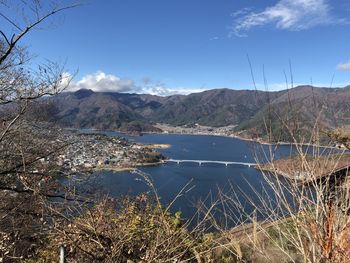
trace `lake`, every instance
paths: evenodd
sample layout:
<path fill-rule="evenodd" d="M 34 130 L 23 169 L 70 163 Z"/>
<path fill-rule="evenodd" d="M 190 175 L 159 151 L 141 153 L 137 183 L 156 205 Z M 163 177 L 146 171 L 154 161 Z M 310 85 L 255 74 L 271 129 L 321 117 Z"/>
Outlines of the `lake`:
<path fill-rule="evenodd" d="M 237 199 L 244 203 L 246 213 L 251 213 L 254 209 L 249 199 L 256 200 L 255 192 L 262 193 L 266 188 L 262 174 L 253 167 L 238 165 L 211 164 L 183 163 L 166 163 L 161 165 L 144 167 L 139 169 L 150 177 L 164 206 L 168 206 L 186 185 L 184 193 L 171 205 L 170 212 L 181 211 L 184 218 L 190 218 L 196 214 L 198 202 L 203 200 L 208 205 L 218 199 L 219 190 L 225 192 L 234 191 Z M 174 159 L 180 159 L 226 161 L 255 163 L 257 158 L 261 161 L 266 161 L 267 156 L 270 156 L 270 147 L 253 142 L 233 138 L 216 136 L 194 135 L 150 134 L 138 137 L 132 137 L 113 132 L 101 132 L 109 136 L 121 136 L 136 142 L 158 144 L 170 144 L 171 148 L 158 150 L 165 156 Z M 134 195 L 144 192 L 151 192 L 150 188 L 140 175 L 130 172 L 105 172 L 99 172 L 99 181 L 105 192 L 111 196 Z M 284 145 L 272 151 L 277 157 L 290 155 L 292 146 Z"/>

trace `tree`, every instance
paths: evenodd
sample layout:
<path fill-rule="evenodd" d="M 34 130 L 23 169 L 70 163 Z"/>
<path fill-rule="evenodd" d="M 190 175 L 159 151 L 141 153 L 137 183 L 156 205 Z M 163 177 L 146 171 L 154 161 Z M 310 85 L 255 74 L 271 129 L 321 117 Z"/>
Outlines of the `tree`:
<path fill-rule="evenodd" d="M 46 105 L 48 101 L 47 97 L 60 93 L 68 85 L 71 79 L 65 72 L 64 66 L 54 62 L 41 63 L 36 68 L 30 63 L 32 58 L 27 48 L 21 45 L 21 41 L 34 30 L 58 14 L 77 5 L 72 3 L 61 4 L 57 1 L 26 0 L 14 1 L 0 0 L 0 19 L 2 27 L 0 29 L 0 196 L 2 200 L 0 207 L 0 258 L 2 262 L 13 261 L 27 258 L 34 252 L 38 241 L 43 241 L 42 237 L 47 229 L 50 208 L 47 204 L 48 198 L 59 196 L 56 179 L 57 168 L 53 159 L 67 143 L 57 141 L 58 134 L 51 129 L 44 120 L 42 113 L 33 115 L 33 109 L 38 109 L 41 104 Z"/>

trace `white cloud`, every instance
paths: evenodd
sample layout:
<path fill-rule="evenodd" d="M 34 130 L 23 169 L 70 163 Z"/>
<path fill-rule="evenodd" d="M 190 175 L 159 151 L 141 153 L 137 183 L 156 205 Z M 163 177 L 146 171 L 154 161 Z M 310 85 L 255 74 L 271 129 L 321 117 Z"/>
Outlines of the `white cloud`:
<path fill-rule="evenodd" d="M 204 91 L 206 89 L 194 88 L 184 88 L 172 89 L 160 86 L 156 86 L 150 89 L 143 89 L 142 93 L 148 94 L 161 96 L 178 95 L 187 95 L 192 93 L 196 93 Z"/>
<path fill-rule="evenodd" d="M 107 74 L 101 71 L 96 72 L 96 73 L 83 76 L 79 81 L 71 81 L 66 91 L 76 91 L 82 89 L 88 89 L 92 90 L 96 92 L 111 92 L 132 93 L 149 94 L 162 96 L 166 96 L 178 94 L 187 94 L 204 91 L 204 89 L 198 88 L 175 88 L 167 88 L 165 84 L 158 82 L 153 81 L 149 78 L 144 78 L 141 85 L 136 85 L 134 80 L 128 79 L 123 79 L 111 74 Z M 68 80 L 72 77 L 69 73 L 65 73 L 65 77 L 62 82 L 62 86 L 68 85 Z"/>
<path fill-rule="evenodd" d="M 245 8 L 241 9 L 232 13 L 231 12 L 231 17 L 235 17 L 233 18 L 238 17 L 244 15 L 245 15 L 252 9 L 250 8 Z"/>
<path fill-rule="evenodd" d="M 137 88 L 133 80 L 127 79 L 123 79 L 111 74 L 107 74 L 101 71 L 95 72 L 97 73 L 87 75 L 77 82 L 72 82 L 69 86 L 68 91 L 75 91 L 81 89 L 90 89 L 96 92 L 133 92 L 137 90 Z"/>
<path fill-rule="evenodd" d="M 242 12 L 238 11 L 234 13 L 236 16 L 232 30 L 231 35 L 234 34 L 238 36 L 246 36 L 246 32 L 252 28 L 269 24 L 273 24 L 276 28 L 285 30 L 296 31 L 305 30 L 320 25 L 346 23 L 346 19 L 340 19 L 336 18 L 331 15 L 331 8 L 329 5 L 328 0 L 280 0 L 273 6 L 268 7 L 264 10 L 260 12 L 245 12 L 248 10 L 243 8 Z"/>
<path fill-rule="evenodd" d="M 346 63 L 341 63 L 337 65 L 336 69 L 338 70 L 345 71 L 350 71 L 350 61 Z"/>
<path fill-rule="evenodd" d="M 170 88 L 167 88 L 166 85 L 160 82 L 154 82 L 150 77 L 149 79 L 148 77 L 143 79 L 143 83 L 141 91 L 141 93 L 155 95 L 161 96 L 178 95 L 187 95 L 187 94 L 200 92 L 205 90 L 206 89 L 200 88 L 178 88 L 174 89 Z"/>
<path fill-rule="evenodd" d="M 213 37 L 212 37 L 209 39 L 210 41 L 219 40 L 219 37 L 215 36 Z"/>
<path fill-rule="evenodd" d="M 59 86 L 60 91 L 61 90 L 63 90 L 69 87 L 73 78 L 71 74 L 68 72 L 63 72 L 63 74 L 62 74 Z"/>

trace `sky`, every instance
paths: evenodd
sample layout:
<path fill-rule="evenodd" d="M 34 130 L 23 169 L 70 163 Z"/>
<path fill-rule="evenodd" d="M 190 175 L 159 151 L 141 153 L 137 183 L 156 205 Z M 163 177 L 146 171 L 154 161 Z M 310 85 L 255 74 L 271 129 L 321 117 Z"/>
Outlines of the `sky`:
<path fill-rule="evenodd" d="M 51 60 L 66 63 L 67 74 L 75 75 L 70 90 L 85 88 L 101 91 L 148 93 L 160 95 L 183 94 L 217 88 L 278 90 L 290 88 L 291 77 L 294 85 L 305 84 L 327 87 L 345 86 L 350 84 L 350 1 L 345 0 L 103 0 L 82 0 L 80 6 L 63 12 L 27 35 L 21 44 L 28 46 L 31 52 L 37 55 L 35 61 Z M 16 31 L 0 16 L 0 27 L 8 32 Z M 17 0 L 7 1 L 10 9 Z"/>

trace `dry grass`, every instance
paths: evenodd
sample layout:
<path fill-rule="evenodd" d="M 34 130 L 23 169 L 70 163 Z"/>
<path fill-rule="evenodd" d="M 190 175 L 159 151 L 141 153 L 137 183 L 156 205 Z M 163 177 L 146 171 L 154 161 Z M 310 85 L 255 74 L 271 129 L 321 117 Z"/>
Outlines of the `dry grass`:
<path fill-rule="evenodd" d="M 56 226 L 49 237 L 47 245 L 43 248 L 33 262 L 57 262 L 60 246 L 64 245 L 66 253 L 66 262 L 226 262 L 214 256 L 214 237 L 209 234 L 204 234 L 203 229 L 189 230 L 180 213 L 171 214 L 158 204 L 157 200 L 144 193 L 134 198 L 126 197 L 118 199 L 104 199 L 97 205 L 83 211 L 80 216 L 65 221 Z"/>
<path fill-rule="evenodd" d="M 259 167 L 261 170 L 274 173 L 277 173 L 289 179 L 294 180 L 299 180 L 305 183 L 311 180 L 316 179 L 311 176 L 308 176 L 310 173 L 317 174 L 320 179 L 324 176 L 327 176 L 343 169 L 347 169 L 350 165 L 350 155 L 343 153 L 341 154 L 333 154 L 313 156 L 311 155 L 295 156 L 283 159 L 275 160 L 270 162 L 266 164 L 261 164 Z"/>

